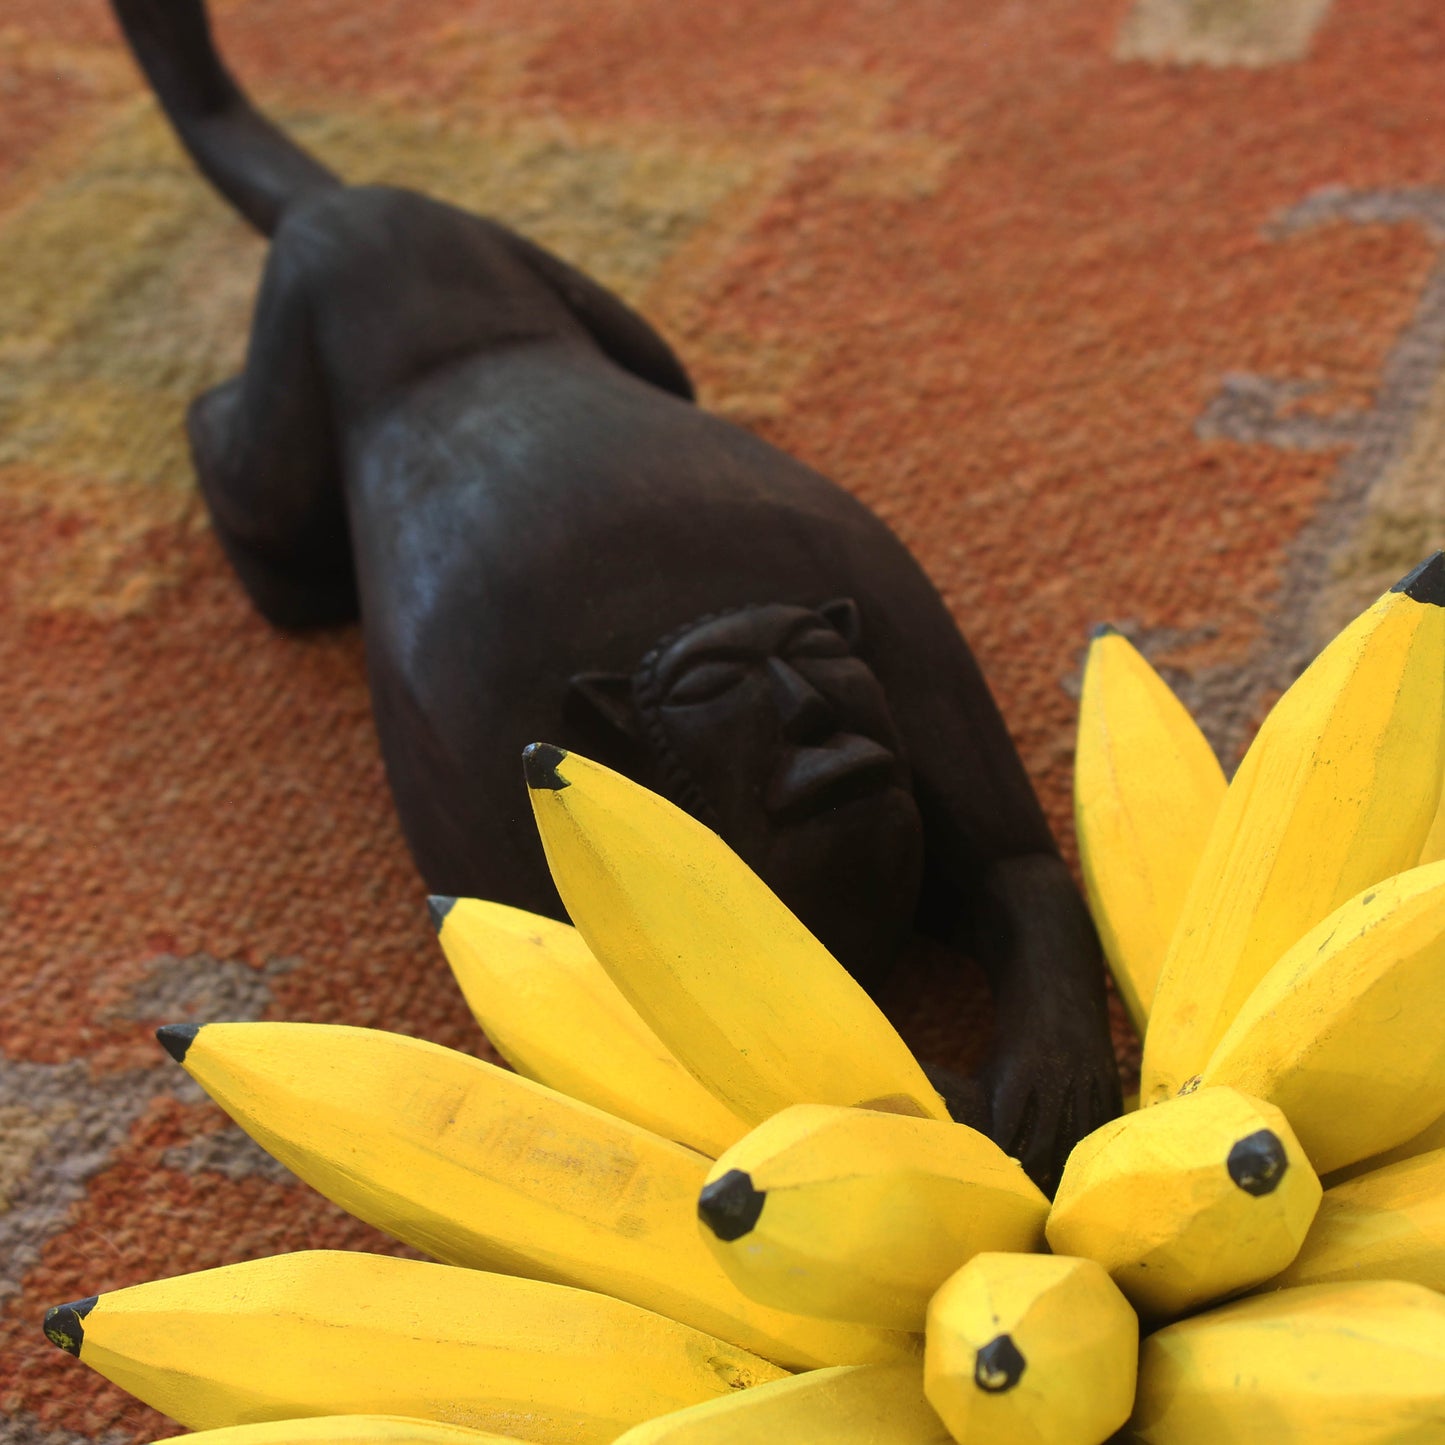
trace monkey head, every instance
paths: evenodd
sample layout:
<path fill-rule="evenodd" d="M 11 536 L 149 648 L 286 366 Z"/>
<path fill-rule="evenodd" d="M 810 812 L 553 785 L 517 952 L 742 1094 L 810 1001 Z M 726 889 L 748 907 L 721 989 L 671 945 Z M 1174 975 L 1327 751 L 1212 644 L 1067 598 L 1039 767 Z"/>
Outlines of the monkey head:
<path fill-rule="evenodd" d="M 708 615 L 674 631 L 655 645 L 632 674 L 586 674 L 572 678 L 572 696 L 628 742 L 625 770 L 718 832 L 865 987 L 877 982 L 911 930 L 921 881 L 924 835 L 902 746 L 881 683 L 857 651 L 860 628 L 857 606 L 844 598 L 813 609 L 785 604 L 751 605 Z"/>

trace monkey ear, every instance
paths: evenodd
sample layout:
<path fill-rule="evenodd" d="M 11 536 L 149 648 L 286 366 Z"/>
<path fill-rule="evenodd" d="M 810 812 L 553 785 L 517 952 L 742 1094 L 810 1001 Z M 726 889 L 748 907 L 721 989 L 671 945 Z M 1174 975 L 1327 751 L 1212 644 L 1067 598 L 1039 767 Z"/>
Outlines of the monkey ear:
<path fill-rule="evenodd" d="M 592 672 L 575 674 L 569 681 L 569 701 L 576 700 L 614 732 L 633 742 L 637 742 L 640 736 L 633 704 L 631 675 L 618 673 Z"/>
<path fill-rule="evenodd" d="M 861 618 L 856 602 L 850 598 L 841 598 L 824 603 L 816 609 L 844 638 L 852 649 L 861 641 Z"/>

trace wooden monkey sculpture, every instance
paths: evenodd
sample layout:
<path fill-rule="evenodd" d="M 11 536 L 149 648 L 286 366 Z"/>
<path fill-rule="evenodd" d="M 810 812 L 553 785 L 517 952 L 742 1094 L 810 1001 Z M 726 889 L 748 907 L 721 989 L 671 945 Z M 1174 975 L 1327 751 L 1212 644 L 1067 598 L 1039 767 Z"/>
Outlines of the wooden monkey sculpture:
<path fill-rule="evenodd" d="M 194 162 L 271 243 L 243 374 L 197 397 L 187 419 L 194 464 L 220 540 L 259 610 L 281 627 L 362 620 L 377 731 L 405 832 L 427 886 L 437 894 L 485 897 L 560 916 L 517 771 L 524 744 L 541 737 L 605 761 L 676 801 L 718 831 L 864 984 L 875 987 L 915 931 L 981 960 L 996 1001 L 997 1039 L 978 1085 L 944 1085 L 953 1106 L 1052 1182 L 1070 1145 L 1119 1109 L 1097 939 L 980 671 L 940 597 L 891 531 L 858 501 L 804 465 L 696 406 L 685 370 L 649 325 L 598 284 L 503 226 L 399 188 L 346 186 L 256 112 L 215 54 L 203 0 L 112 0 L 129 42 Z"/>

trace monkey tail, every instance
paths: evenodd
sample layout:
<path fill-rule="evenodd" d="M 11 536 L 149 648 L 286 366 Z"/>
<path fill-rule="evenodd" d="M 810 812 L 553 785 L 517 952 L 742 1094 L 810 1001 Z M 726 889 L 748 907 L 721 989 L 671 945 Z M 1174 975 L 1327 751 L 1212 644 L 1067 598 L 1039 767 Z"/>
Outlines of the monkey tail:
<path fill-rule="evenodd" d="M 321 190 L 338 187 L 343 183 L 256 110 L 222 63 L 214 45 L 204 0 L 112 0 L 112 6 L 128 43 L 180 139 L 198 167 L 227 200 L 264 235 L 272 236 L 288 205 Z"/>

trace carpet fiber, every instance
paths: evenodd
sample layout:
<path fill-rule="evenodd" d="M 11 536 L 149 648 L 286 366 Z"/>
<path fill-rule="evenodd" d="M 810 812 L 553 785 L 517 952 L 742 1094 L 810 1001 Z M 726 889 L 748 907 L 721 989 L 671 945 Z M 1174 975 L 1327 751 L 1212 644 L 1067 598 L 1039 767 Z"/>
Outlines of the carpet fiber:
<path fill-rule="evenodd" d="M 714 0 L 222 0 L 221 42 L 260 102 L 350 179 L 398 181 L 500 216 L 618 288 L 673 338 L 709 405 L 832 474 L 886 517 L 925 563 L 975 645 L 1061 836 L 1068 837 L 1072 731 L 1083 637 L 1091 623 L 1114 620 L 1177 685 L 1230 765 L 1266 705 L 1335 627 L 1445 538 L 1445 110 L 1439 104 L 1445 22 L 1438 0 L 969 0 Z M 280 636 L 251 613 L 197 506 L 179 423 L 188 397 L 238 366 L 263 247 L 190 172 L 137 81 L 100 0 L 0 0 L 0 1005 L 0 1442 L 145 1441 L 175 1429 L 42 1342 L 44 1306 L 153 1277 L 302 1246 L 387 1247 L 266 1160 L 184 1081 L 149 1035 L 162 1022 L 267 1017 L 379 1025 L 482 1051 L 439 955 L 383 783 L 355 632 Z"/>

